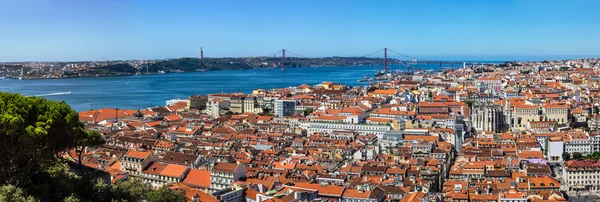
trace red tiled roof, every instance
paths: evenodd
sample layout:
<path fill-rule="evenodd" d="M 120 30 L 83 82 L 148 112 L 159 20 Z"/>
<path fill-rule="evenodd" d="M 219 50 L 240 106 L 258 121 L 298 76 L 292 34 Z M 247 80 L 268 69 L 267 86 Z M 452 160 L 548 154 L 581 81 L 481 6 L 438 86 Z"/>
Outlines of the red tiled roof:
<path fill-rule="evenodd" d="M 148 151 L 138 151 L 131 149 L 124 155 L 127 156 L 137 158 L 143 159 L 147 158 L 150 154 L 150 152 Z"/>
<path fill-rule="evenodd" d="M 183 182 L 184 183 L 191 186 L 198 188 L 209 188 L 210 186 L 210 172 L 206 170 L 196 170 L 192 169 L 187 175 Z"/>
<path fill-rule="evenodd" d="M 187 167 L 180 165 L 172 164 L 168 164 L 160 173 L 160 175 L 171 177 L 175 177 L 178 178 L 182 176 L 188 169 Z"/>

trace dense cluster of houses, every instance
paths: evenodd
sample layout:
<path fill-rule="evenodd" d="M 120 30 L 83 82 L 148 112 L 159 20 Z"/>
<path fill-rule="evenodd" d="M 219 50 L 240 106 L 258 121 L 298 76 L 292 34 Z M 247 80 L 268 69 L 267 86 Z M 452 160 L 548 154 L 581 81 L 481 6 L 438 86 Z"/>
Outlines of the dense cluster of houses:
<path fill-rule="evenodd" d="M 84 165 L 107 172 L 112 183 L 133 178 L 138 179 L 157 188 L 167 186 L 184 192 L 190 201 L 247 201 L 251 202 L 308 201 L 378 202 L 385 201 L 419 202 L 424 201 L 483 202 L 565 201 L 570 197 L 566 193 L 578 192 L 593 193 L 600 189 L 600 150 L 600 109 L 597 103 L 600 98 L 599 75 L 600 61 L 592 59 L 579 60 L 528 62 L 485 65 L 433 72 L 424 71 L 407 74 L 388 74 L 389 80 L 372 83 L 367 87 L 352 87 L 332 82 L 268 90 L 258 89 L 250 93 L 213 94 L 169 101 L 167 106 L 136 110 L 110 109 L 92 109 L 78 113 L 87 130 L 101 132 L 107 143 L 100 148 L 88 148 L 82 157 Z"/>

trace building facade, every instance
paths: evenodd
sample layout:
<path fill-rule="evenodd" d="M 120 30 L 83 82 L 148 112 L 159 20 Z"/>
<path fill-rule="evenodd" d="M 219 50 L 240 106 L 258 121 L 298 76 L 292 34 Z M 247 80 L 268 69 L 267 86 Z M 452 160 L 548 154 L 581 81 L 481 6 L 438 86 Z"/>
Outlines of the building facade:
<path fill-rule="evenodd" d="M 296 106 L 296 101 L 294 100 L 276 100 L 275 103 L 274 110 L 274 114 L 279 117 L 288 116 L 294 115 Z"/>
<path fill-rule="evenodd" d="M 245 178 L 246 170 L 245 165 L 241 164 L 221 162 L 218 162 L 210 171 L 210 190 L 214 192 L 215 191 L 231 188 L 233 183 L 234 182 L 243 178 Z"/>
<path fill-rule="evenodd" d="M 562 185 L 566 187 L 566 189 L 571 191 L 584 190 L 589 190 L 594 191 L 600 189 L 600 161 L 591 160 L 590 158 L 586 160 L 580 161 L 573 160 L 565 162 L 565 164 L 563 167 L 563 172 Z"/>
<path fill-rule="evenodd" d="M 473 108 L 471 116 L 471 120 L 474 128 L 478 131 L 485 131 L 500 132 L 505 121 L 505 117 L 503 114 L 501 105 L 496 105 L 492 102 L 473 102 Z"/>

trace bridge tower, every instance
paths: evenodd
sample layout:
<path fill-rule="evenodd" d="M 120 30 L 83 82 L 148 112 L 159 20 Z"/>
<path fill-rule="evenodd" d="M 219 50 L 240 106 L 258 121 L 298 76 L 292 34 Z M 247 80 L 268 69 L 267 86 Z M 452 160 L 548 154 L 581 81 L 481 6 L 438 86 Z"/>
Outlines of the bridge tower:
<path fill-rule="evenodd" d="M 387 64 L 387 48 L 384 48 L 384 72 L 388 73 L 387 72 L 388 69 Z"/>
<path fill-rule="evenodd" d="M 284 71 L 285 69 L 285 49 L 282 49 L 282 60 L 281 65 L 282 69 L 280 70 Z"/>

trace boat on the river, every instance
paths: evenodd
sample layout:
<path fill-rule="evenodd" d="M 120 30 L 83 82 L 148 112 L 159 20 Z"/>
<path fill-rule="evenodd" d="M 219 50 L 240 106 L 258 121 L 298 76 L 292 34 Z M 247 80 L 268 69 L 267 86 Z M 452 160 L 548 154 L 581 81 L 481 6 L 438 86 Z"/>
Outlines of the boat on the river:
<path fill-rule="evenodd" d="M 368 82 L 372 81 L 372 78 L 368 77 L 370 76 L 367 76 L 363 77 L 364 78 L 357 81 L 359 82 Z"/>

